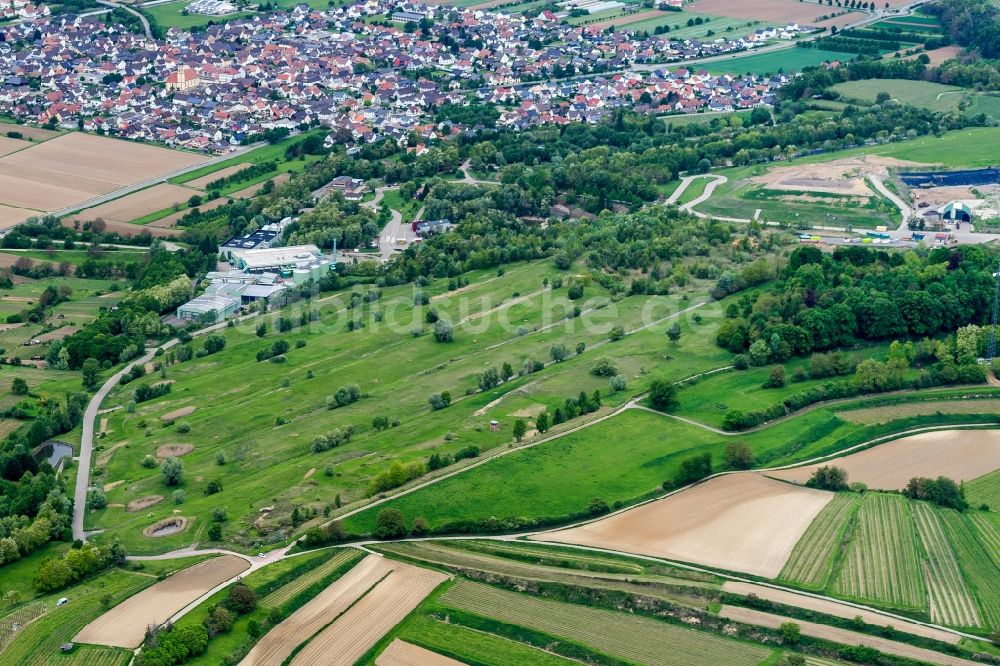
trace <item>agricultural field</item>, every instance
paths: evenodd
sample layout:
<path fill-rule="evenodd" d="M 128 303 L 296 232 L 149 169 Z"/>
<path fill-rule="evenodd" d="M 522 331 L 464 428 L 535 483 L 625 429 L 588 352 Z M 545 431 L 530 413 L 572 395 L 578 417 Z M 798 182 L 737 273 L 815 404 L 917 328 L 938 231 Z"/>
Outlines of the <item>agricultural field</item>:
<path fill-rule="evenodd" d="M 79 204 L 95 196 L 205 161 L 203 156 L 132 142 L 122 141 L 81 133 L 70 133 L 6 156 L 0 160 L 0 204 L 41 211 L 50 211 Z M 96 161 L 106 166 L 98 173 L 89 168 Z"/>
<path fill-rule="evenodd" d="M 881 494 L 870 494 L 865 496 L 857 515 L 851 539 L 844 554 L 841 568 L 833 585 L 833 591 L 847 598 L 870 601 L 893 607 L 920 608 L 926 606 L 926 594 L 917 548 L 917 542 L 910 516 L 910 509 L 905 499 L 898 496 Z"/>
<path fill-rule="evenodd" d="M 833 61 L 848 62 L 856 58 L 854 54 L 814 49 L 790 47 L 762 53 L 752 53 L 744 55 L 732 55 L 725 59 L 712 60 L 704 64 L 704 68 L 712 74 L 751 74 L 762 75 L 800 71 L 806 67 L 810 67 Z"/>
<path fill-rule="evenodd" d="M 964 580 L 954 553 L 944 532 L 939 513 L 925 503 L 912 504 L 914 522 L 926 557 L 924 568 L 925 582 L 928 593 L 931 620 L 938 623 L 954 626 L 976 627 L 981 625 L 975 602 Z"/>
<path fill-rule="evenodd" d="M 168 183 L 161 183 L 92 208 L 85 209 L 68 217 L 69 222 L 94 220 L 99 218 L 109 222 L 126 223 L 131 222 L 150 213 L 186 204 L 192 196 L 204 194 L 200 191 Z"/>
<path fill-rule="evenodd" d="M 815 518 L 833 497 L 830 493 L 785 484 L 754 473 L 746 472 L 720 476 L 672 495 L 597 521 L 564 530 L 544 533 L 530 537 L 535 540 L 604 548 L 705 565 L 718 569 L 737 571 L 773 578 L 779 575 L 797 543 Z"/>
<path fill-rule="evenodd" d="M 807 589 L 824 589 L 834 568 L 835 557 L 846 535 L 845 531 L 860 503 L 857 495 L 841 493 L 835 496 L 816 517 L 797 543 L 781 572 L 779 578 Z"/>
<path fill-rule="evenodd" d="M 696 0 L 685 7 L 691 11 L 756 20 L 769 21 L 777 25 L 783 25 L 794 22 L 803 25 L 813 25 L 828 28 L 835 26 L 840 27 L 866 17 L 866 12 L 847 12 L 833 18 L 825 19 L 821 17 L 840 12 L 839 7 L 835 13 L 832 7 L 822 7 L 816 4 L 800 2 L 796 0 L 752 0 L 748 2 L 732 3 L 725 0 Z"/>
<path fill-rule="evenodd" d="M 832 89 L 848 100 L 856 100 L 867 103 L 874 103 L 878 94 L 884 92 L 889 94 L 891 98 L 901 103 L 917 106 L 935 111 L 946 112 L 957 110 L 965 90 L 959 87 L 930 82 L 892 79 L 866 80 L 852 81 L 835 85 Z"/>
<path fill-rule="evenodd" d="M 964 515 L 952 510 L 937 510 L 944 530 L 957 558 L 959 567 L 970 590 L 974 592 L 978 602 L 978 612 L 983 626 L 993 629 L 1000 627 L 1000 565 L 996 551 L 988 550 L 989 546 L 997 543 L 997 535 L 995 523 L 984 522 L 973 522 L 969 515 Z"/>
<path fill-rule="evenodd" d="M 320 581 L 356 556 L 356 552 L 349 550 L 344 550 L 337 552 L 325 559 L 323 563 L 276 590 L 264 598 L 260 600 L 261 605 L 272 608 L 281 606 L 290 601 L 296 596 L 302 593 L 310 586 Z"/>
<path fill-rule="evenodd" d="M 440 603 L 445 606 L 501 622 L 521 626 L 556 637 L 580 643 L 596 651 L 633 662 L 657 666 L 686 666 L 690 664 L 725 664 L 733 666 L 757 664 L 768 656 L 768 649 L 637 616 L 536 598 L 465 581 L 460 581 L 440 595 Z"/>
<path fill-rule="evenodd" d="M 139 647 L 149 626 L 164 623 L 175 614 L 206 592 L 250 568 L 250 563 L 245 559 L 230 555 L 224 555 L 203 562 L 181 571 L 133 596 L 101 616 L 86 626 L 74 637 L 74 641 L 133 649 Z"/>
<path fill-rule="evenodd" d="M 967 499 L 973 507 L 979 507 L 984 504 L 988 506 L 992 511 L 1000 511 L 1000 470 L 998 470 L 968 481 L 965 485 Z"/>
<path fill-rule="evenodd" d="M 847 471 L 849 480 L 861 482 L 874 490 L 900 490 L 915 476 L 929 477 L 944 476 L 959 481 L 971 480 L 1000 468 L 1000 430 L 947 430 L 915 434 L 838 458 L 836 464 Z M 818 464 L 769 473 L 775 477 L 804 484 L 819 465 Z"/>

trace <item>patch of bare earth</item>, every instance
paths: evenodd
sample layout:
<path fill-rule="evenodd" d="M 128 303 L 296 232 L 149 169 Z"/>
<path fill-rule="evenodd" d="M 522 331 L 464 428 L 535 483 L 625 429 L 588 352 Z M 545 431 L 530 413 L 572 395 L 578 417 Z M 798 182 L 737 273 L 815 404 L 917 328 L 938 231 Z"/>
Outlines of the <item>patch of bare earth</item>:
<path fill-rule="evenodd" d="M 375 660 L 376 666 L 462 666 L 462 662 L 457 661 L 450 658 L 401 640 L 396 638 Z"/>
<path fill-rule="evenodd" d="M 378 582 L 369 592 L 314 638 L 292 659 L 291 666 L 352 666 L 387 633 L 400 622 L 436 588 L 449 577 L 445 574 L 406 564 L 397 564 L 391 573 Z"/>
<path fill-rule="evenodd" d="M 832 493 L 794 486 L 754 473 L 746 472 L 720 476 L 672 495 L 582 526 L 540 534 L 530 538 L 536 540 L 590 546 L 701 564 L 725 570 L 740 571 L 771 578 L 778 575 L 799 539 L 819 512 L 833 497 Z"/>
<path fill-rule="evenodd" d="M 135 512 L 140 511 L 155 505 L 164 500 L 164 497 L 159 495 L 153 495 L 130 501 L 126 506 L 126 512 Z"/>
<path fill-rule="evenodd" d="M 119 480 L 114 482 L 103 485 L 103 489 L 106 493 L 121 485 L 124 484 L 124 480 Z"/>
<path fill-rule="evenodd" d="M 74 638 L 74 642 L 89 643 L 135 649 L 142 643 L 148 626 L 164 622 L 206 592 L 247 570 L 251 566 L 248 561 L 240 557 L 226 555 L 205 561 L 178 572 L 131 597 L 105 613 L 82 629 Z"/>
<path fill-rule="evenodd" d="M 163 421 L 169 421 L 184 417 L 194 413 L 198 407 L 190 405 L 169 412 L 164 414 L 159 418 Z"/>
<path fill-rule="evenodd" d="M 888 176 L 888 167 L 913 166 L 919 164 L 880 156 L 861 156 L 834 160 L 818 163 L 781 166 L 770 169 L 763 175 L 752 178 L 751 181 L 772 190 L 787 190 L 799 192 L 813 192 L 860 197 L 866 199 L 873 194 L 863 179 L 869 173 L 883 178 Z"/>
<path fill-rule="evenodd" d="M 871 489 L 896 490 L 904 488 L 910 479 L 917 476 L 935 478 L 942 475 L 958 481 L 970 480 L 1000 469 L 1000 430 L 949 430 L 922 433 L 894 440 L 820 464 L 767 473 L 774 478 L 803 483 L 809 479 L 817 468 L 823 464 L 841 467 L 847 471 L 849 481 L 866 483 Z"/>
<path fill-rule="evenodd" d="M 188 518 L 181 516 L 174 516 L 156 522 L 143 530 L 143 535 L 150 538 L 158 538 L 178 533 L 185 530 L 188 524 Z"/>
<path fill-rule="evenodd" d="M 157 458 L 179 457 L 187 454 L 194 450 L 194 446 L 190 444 L 173 444 L 169 445 L 164 445 L 157 448 L 156 452 Z"/>
<path fill-rule="evenodd" d="M 941 666 L 976 666 L 976 662 L 891 640 L 879 637 L 797 619 L 793 620 L 789 618 L 747 608 L 724 606 L 720 609 L 719 616 L 738 622 L 778 629 L 785 622 L 793 621 L 798 624 L 803 635 L 832 641 L 848 645 L 864 645 L 887 653 Z"/>

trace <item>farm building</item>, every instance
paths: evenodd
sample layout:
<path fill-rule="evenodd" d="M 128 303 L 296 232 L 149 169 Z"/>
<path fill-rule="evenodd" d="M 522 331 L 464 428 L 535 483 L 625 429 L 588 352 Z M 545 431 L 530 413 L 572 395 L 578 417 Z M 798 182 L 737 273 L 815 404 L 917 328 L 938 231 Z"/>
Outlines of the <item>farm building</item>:
<path fill-rule="evenodd" d="M 348 201 L 360 201 L 368 190 L 364 180 L 347 176 L 338 176 L 330 182 L 312 193 L 313 198 L 316 202 L 333 193 L 338 192 Z"/>
<path fill-rule="evenodd" d="M 973 219 L 973 214 L 971 208 L 967 205 L 958 201 L 953 201 L 948 203 L 940 209 L 942 219 L 949 221 L 970 223 Z"/>
<path fill-rule="evenodd" d="M 206 294 L 195 298 L 177 309 L 177 318 L 183 320 L 192 320 L 214 322 L 222 321 L 237 312 L 241 302 L 239 298 L 218 294 Z"/>

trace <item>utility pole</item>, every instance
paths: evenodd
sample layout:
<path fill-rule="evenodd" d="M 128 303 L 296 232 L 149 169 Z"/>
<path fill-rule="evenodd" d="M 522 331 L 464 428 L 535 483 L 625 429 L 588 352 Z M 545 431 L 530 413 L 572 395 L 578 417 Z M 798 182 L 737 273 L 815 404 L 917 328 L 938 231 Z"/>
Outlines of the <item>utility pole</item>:
<path fill-rule="evenodd" d="M 992 274 L 995 280 L 995 286 L 991 317 L 991 325 L 988 343 L 987 358 L 988 363 L 992 364 L 996 353 L 996 335 L 998 315 L 998 303 L 1000 303 L 1000 270 Z"/>

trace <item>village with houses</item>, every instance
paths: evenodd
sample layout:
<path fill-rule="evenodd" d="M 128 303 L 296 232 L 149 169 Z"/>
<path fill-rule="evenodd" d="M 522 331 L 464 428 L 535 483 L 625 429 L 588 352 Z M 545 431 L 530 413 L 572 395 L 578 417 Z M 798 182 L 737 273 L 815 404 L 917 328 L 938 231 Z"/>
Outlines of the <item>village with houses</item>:
<path fill-rule="evenodd" d="M 415 131 L 426 141 L 473 128 L 433 125 L 434 110 L 444 104 L 487 103 L 501 111 L 497 125 L 518 128 L 543 124 L 597 122 L 620 107 L 659 114 L 748 109 L 769 102 L 786 77 L 715 75 L 683 66 L 683 61 L 750 50 L 779 35 L 773 27 L 706 41 L 571 25 L 547 9 L 535 16 L 382 0 L 368 0 L 319 12 L 303 4 L 289 10 L 233 19 L 192 33 L 170 27 L 163 40 L 153 40 L 97 16 L 62 16 L 0 25 L 0 113 L 31 123 L 69 128 L 217 154 L 226 152 L 273 127 L 325 126 L 345 131 L 358 143 L 405 138 Z M 9 0 L 23 13 L 23 0 Z M 645 72 L 631 69 L 641 63 Z"/>

